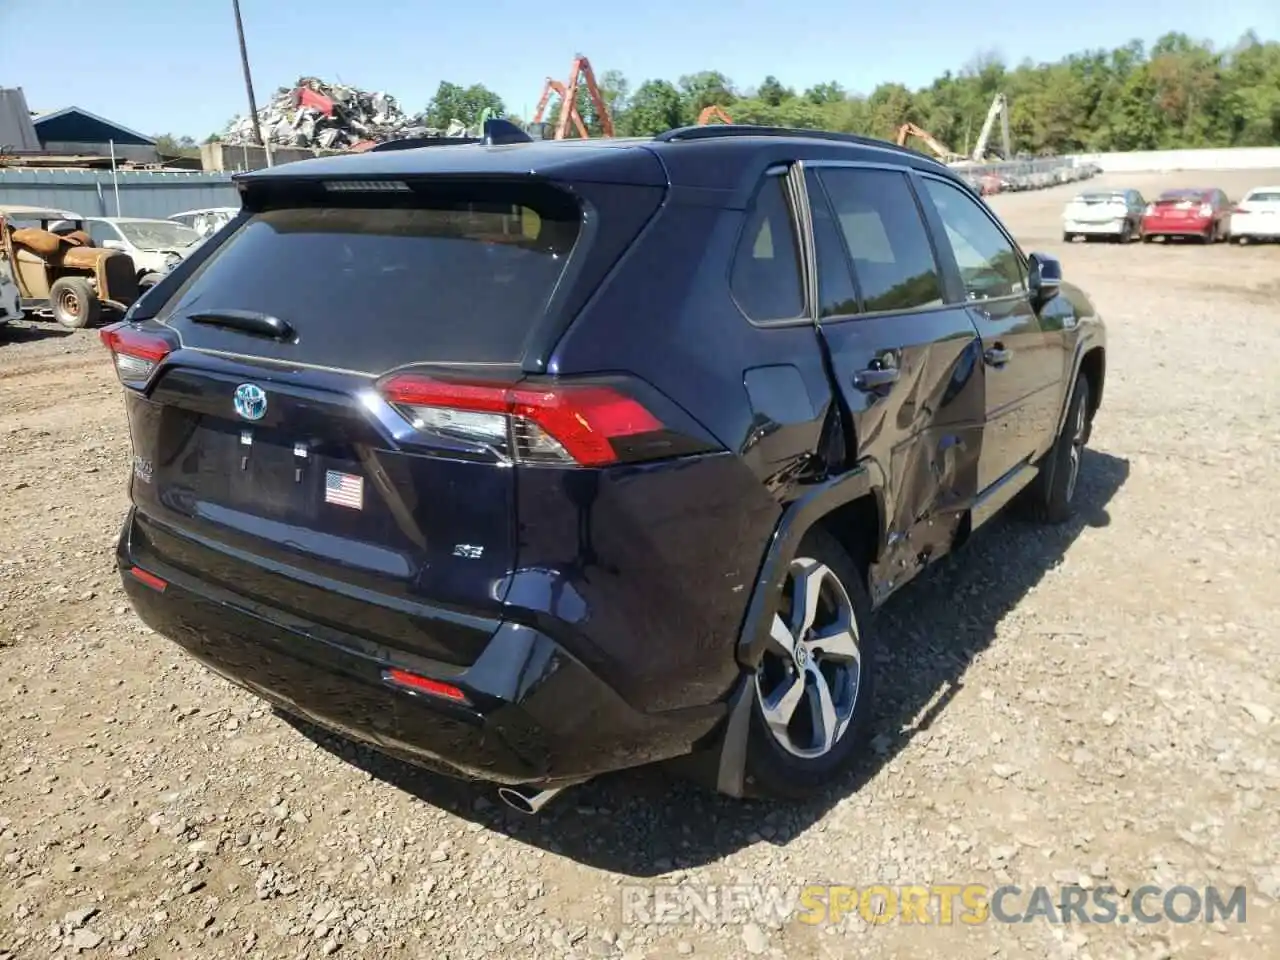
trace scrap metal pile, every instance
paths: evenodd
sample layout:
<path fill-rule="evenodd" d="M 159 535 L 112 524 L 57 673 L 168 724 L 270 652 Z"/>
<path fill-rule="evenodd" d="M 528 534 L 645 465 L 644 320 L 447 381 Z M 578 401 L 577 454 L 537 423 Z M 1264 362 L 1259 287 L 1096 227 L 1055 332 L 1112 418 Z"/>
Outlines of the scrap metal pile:
<path fill-rule="evenodd" d="M 352 149 L 406 137 L 431 136 L 463 136 L 466 132 L 464 124 L 454 121 L 447 130 L 429 129 L 421 121 L 421 117 L 406 114 L 393 96 L 383 92 L 366 92 L 350 86 L 331 84 L 314 77 L 302 77 L 292 88 L 280 87 L 269 105 L 258 111 L 263 140 L 283 146 L 337 150 Z M 223 142 L 234 145 L 255 143 L 252 119 L 246 116 L 234 119 L 222 137 Z"/>

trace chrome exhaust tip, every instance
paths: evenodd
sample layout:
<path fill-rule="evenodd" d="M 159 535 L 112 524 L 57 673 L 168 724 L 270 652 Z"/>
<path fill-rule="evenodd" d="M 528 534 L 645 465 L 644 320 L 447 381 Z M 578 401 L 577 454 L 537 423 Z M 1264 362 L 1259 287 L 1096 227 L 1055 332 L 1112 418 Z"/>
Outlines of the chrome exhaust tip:
<path fill-rule="evenodd" d="M 551 788 L 538 791 L 530 791 L 515 787 L 503 786 L 498 789 L 498 796 L 510 807 L 527 815 L 532 815 L 537 813 L 550 801 L 566 788 L 562 787 Z"/>

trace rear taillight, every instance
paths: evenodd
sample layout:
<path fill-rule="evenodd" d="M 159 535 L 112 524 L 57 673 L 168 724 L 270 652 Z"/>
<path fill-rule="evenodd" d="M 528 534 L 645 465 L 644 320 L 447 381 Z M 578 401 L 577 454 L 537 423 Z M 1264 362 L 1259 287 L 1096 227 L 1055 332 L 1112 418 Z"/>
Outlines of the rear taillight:
<path fill-rule="evenodd" d="M 163 336 L 142 332 L 122 322 L 101 329 L 100 334 L 101 341 L 111 352 L 118 376 L 122 383 L 132 386 L 138 386 L 147 382 L 157 366 L 173 349 L 171 343 Z"/>
<path fill-rule="evenodd" d="M 1237 214 L 1245 214 L 1249 212 L 1248 208 L 1238 205 L 1233 207 L 1231 212 Z"/>
<path fill-rule="evenodd" d="M 485 444 L 509 459 L 526 463 L 601 466 L 632 460 L 624 453 L 628 441 L 663 434 L 668 428 L 639 401 L 611 387 L 593 384 L 514 385 L 440 380 L 416 374 L 396 374 L 381 382 L 380 393 L 417 429 Z"/>
<path fill-rule="evenodd" d="M 1199 209 L 1199 215 L 1206 218 L 1213 216 L 1213 206 L 1209 203 L 1203 203 Z"/>

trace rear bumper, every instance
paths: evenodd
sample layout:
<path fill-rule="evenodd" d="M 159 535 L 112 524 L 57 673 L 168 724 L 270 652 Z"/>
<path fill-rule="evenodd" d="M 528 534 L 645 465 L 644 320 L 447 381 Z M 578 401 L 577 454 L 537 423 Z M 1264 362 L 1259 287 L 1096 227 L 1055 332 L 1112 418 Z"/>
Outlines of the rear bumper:
<path fill-rule="evenodd" d="M 610 687 L 546 635 L 527 626 L 504 622 L 476 661 L 466 668 L 410 656 L 314 626 L 147 557 L 141 569 L 163 581 L 163 591 L 132 574 L 136 559 L 130 546 L 135 514 L 129 513 L 116 552 L 125 591 L 142 622 L 177 644 L 210 669 L 285 711 L 392 755 L 449 775 L 513 785 L 567 785 L 603 773 L 690 754 L 713 734 L 725 714 L 725 704 L 648 714 L 633 709 Z M 467 694 L 465 704 L 388 684 L 385 673 L 393 668 L 453 685 Z"/>
<path fill-rule="evenodd" d="M 1122 216 L 1113 220 L 1103 221 L 1086 221 L 1066 219 L 1063 224 L 1063 233 L 1087 235 L 1120 235 L 1123 231 L 1126 221 Z"/>
<path fill-rule="evenodd" d="M 1280 238 L 1280 215 L 1264 216 L 1251 215 L 1247 216 L 1233 216 L 1230 222 L 1230 231 L 1233 236 L 1255 237 L 1262 238 Z"/>
<path fill-rule="evenodd" d="M 1142 222 L 1143 232 L 1149 235 L 1202 235 L 1208 232 L 1212 226 L 1212 221 L 1203 219 L 1166 219 L 1146 218 Z"/>

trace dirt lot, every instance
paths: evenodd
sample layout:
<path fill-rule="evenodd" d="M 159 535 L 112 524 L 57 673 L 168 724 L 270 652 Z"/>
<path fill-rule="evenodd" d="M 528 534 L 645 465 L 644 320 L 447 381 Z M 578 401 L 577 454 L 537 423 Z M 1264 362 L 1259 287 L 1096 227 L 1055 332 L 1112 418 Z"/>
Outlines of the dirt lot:
<path fill-rule="evenodd" d="M 95 334 L 22 323 L 0 334 L 0 943 L 0 957 L 344 957 L 928 957 L 1259 958 L 1280 956 L 1280 513 L 1265 507 L 1280 469 L 1280 247 L 1062 245 L 1057 218 L 1071 187 L 993 200 L 1030 248 L 1061 254 L 1067 277 L 1087 287 L 1111 325 L 1108 391 L 1085 467 L 1079 522 L 1051 531 L 1006 520 L 898 597 L 881 618 L 889 648 L 875 756 L 841 789 L 809 807 L 774 810 L 718 799 L 653 770 L 611 777 L 562 796 L 537 819 L 523 818 L 469 787 L 443 782 L 286 722 L 144 629 L 125 606 L 110 555 L 123 513 L 129 449 L 119 390 Z M 869 924 L 854 911 L 839 928 L 729 914 L 665 925 L 623 921 L 621 884 L 692 884 L 984 884 L 1117 886 L 1248 887 L 1247 921 L 1124 923 Z M 1217 176 L 1234 197 L 1280 171 Z M 1130 177 L 1144 191 L 1205 178 Z"/>

